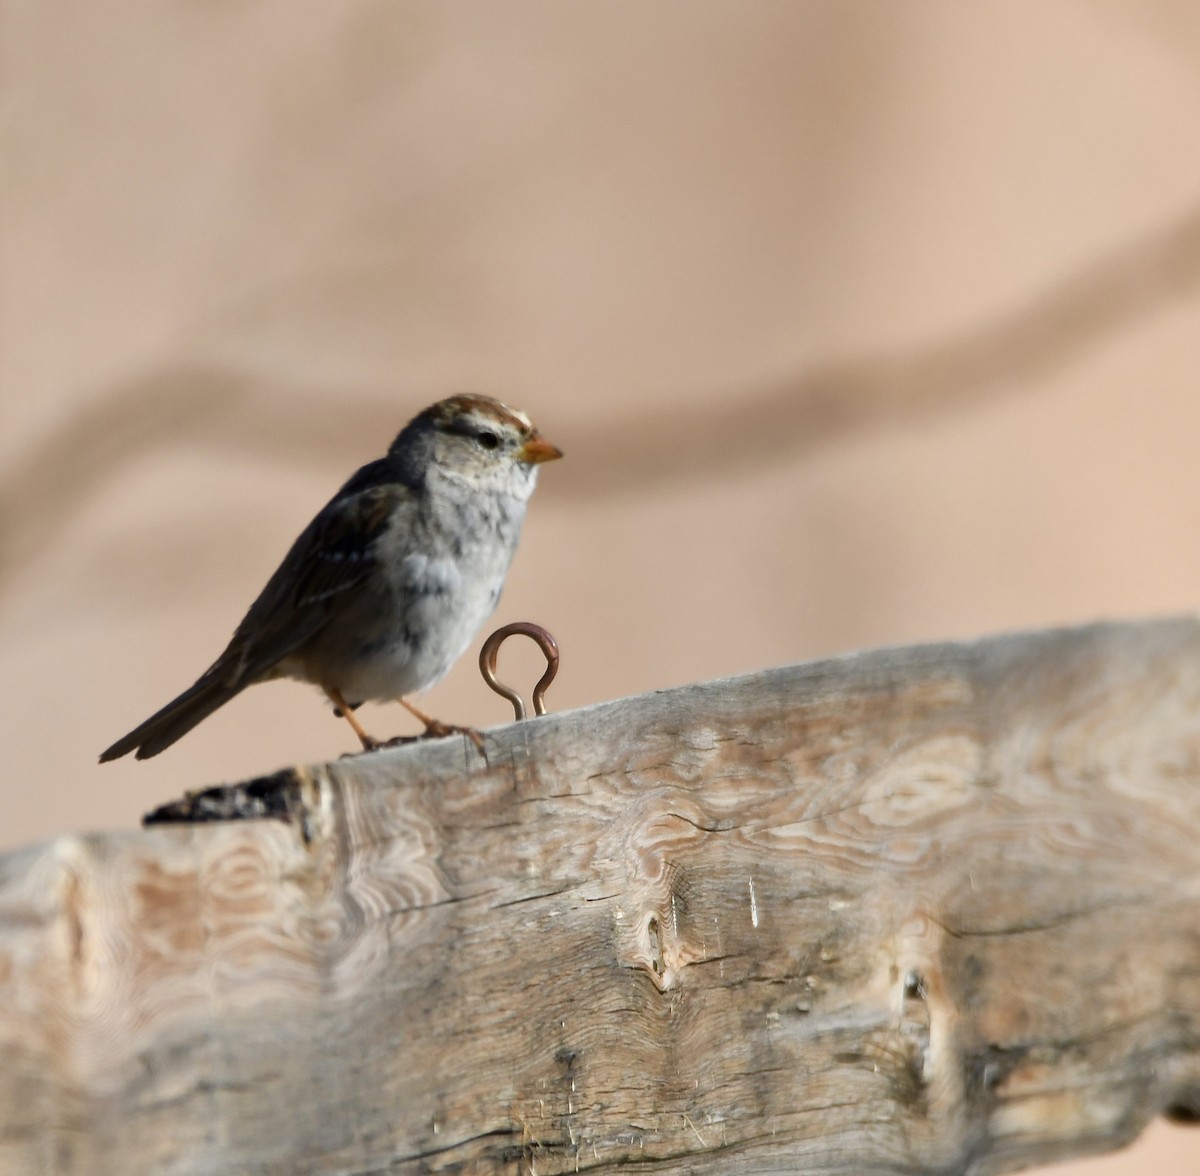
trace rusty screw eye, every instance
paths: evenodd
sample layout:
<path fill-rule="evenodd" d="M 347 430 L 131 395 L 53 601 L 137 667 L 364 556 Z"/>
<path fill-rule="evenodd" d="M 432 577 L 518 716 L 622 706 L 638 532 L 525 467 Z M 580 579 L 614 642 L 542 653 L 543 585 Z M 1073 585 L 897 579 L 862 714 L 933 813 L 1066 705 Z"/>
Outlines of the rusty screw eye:
<path fill-rule="evenodd" d="M 528 718 L 525 702 L 516 691 L 500 682 L 496 677 L 497 661 L 500 647 L 507 638 L 516 634 L 524 635 L 535 641 L 546 658 L 547 668 L 532 690 L 532 701 L 535 715 L 540 716 L 546 714 L 545 693 L 557 674 L 560 657 L 556 639 L 543 627 L 531 622 L 514 622 L 497 629 L 484 642 L 479 659 L 480 671 L 485 681 L 491 689 L 512 703 L 516 721 Z"/>

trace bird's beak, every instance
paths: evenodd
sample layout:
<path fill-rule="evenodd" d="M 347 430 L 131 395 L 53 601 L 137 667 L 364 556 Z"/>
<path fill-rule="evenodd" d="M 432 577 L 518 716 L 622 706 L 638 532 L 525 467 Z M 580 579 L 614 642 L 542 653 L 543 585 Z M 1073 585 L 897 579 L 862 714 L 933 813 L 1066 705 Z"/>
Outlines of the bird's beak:
<path fill-rule="evenodd" d="M 519 461 L 532 465 L 557 459 L 563 456 L 562 451 L 555 446 L 539 436 L 535 435 L 516 451 L 516 456 Z"/>

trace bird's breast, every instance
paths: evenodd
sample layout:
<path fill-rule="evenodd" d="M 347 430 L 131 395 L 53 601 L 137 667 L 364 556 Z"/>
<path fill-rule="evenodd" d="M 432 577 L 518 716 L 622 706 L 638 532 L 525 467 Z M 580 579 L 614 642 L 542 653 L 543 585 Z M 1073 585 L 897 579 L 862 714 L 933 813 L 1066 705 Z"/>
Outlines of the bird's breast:
<path fill-rule="evenodd" d="M 441 678 L 463 653 L 496 605 L 516 546 L 520 521 L 493 510 L 464 518 L 462 510 L 454 510 L 454 526 L 444 515 L 430 526 L 414 524 L 414 520 L 398 520 L 377 540 L 374 555 L 381 574 L 373 582 L 379 594 L 360 613 L 361 623 L 344 631 L 348 639 L 339 658 L 342 693 L 352 701 L 392 698 L 425 689 Z"/>

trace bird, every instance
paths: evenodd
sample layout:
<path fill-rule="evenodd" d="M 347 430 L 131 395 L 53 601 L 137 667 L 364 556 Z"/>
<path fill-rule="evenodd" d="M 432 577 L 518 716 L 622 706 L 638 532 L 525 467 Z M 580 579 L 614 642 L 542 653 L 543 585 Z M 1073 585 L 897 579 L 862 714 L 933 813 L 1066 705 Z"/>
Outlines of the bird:
<path fill-rule="evenodd" d="M 562 457 L 562 451 L 543 437 L 526 414 L 486 395 L 460 394 L 439 401 L 417 414 L 397 435 L 384 456 L 359 468 L 304 529 L 244 616 L 223 652 L 194 684 L 109 747 L 99 756 L 102 763 L 133 753 L 140 760 L 157 755 L 250 685 L 283 677 L 318 686 L 353 729 L 365 751 L 379 747 L 353 713 L 363 702 L 397 700 L 435 736 L 458 730 L 429 717 L 406 698 L 436 683 L 462 654 L 499 600 L 541 464 Z"/>

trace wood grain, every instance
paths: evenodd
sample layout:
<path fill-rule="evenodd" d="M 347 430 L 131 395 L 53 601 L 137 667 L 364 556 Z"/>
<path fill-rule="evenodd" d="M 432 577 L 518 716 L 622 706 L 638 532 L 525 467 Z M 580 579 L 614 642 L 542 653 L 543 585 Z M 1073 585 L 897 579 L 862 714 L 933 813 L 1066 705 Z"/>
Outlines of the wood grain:
<path fill-rule="evenodd" d="M 1200 625 L 1184 619 L 1011 636 L 981 642 L 876 652 L 677 689 L 521 723 L 487 734 L 487 762 L 457 737 L 282 774 L 258 785 L 276 819 L 200 823 L 62 840 L 0 859 L 0 1171 L 69 1174 L 191 1173 L 564 1172 L 648 1161 L 660 1172 L 993 1173 L 1121 1145 L 1163 1110 L 1200 1111 Z"/>

